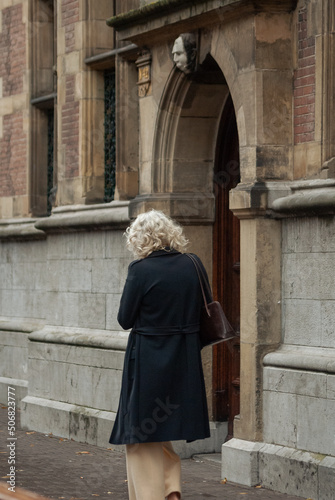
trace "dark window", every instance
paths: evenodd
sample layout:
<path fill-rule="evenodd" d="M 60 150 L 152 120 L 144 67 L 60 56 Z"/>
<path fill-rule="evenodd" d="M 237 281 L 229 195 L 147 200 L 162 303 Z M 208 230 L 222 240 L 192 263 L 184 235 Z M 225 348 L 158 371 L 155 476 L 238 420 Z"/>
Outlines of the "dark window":
<path fill-rule="evenodd" d="M 54 190 L 54 179 L 53 181 L 54 173 L 54 109 L 50 109 L 47 114 L 48 118 L 48 141 L 47 164 L 47 211 L 49 215 L 54 204 L 54 199 L 55 195 Z"/>
<path fill-rule="evenodd" d="M 109 202 L 114 199 L 115 185 L 116 144 L 115 129 L 115 72 L 109 70 L 104 72 L 105 92 L 105 118 L 104 122 L 105 132 L 105 148 L 104 152 L 105 160 L 105 186 L 104 201 Z"/>

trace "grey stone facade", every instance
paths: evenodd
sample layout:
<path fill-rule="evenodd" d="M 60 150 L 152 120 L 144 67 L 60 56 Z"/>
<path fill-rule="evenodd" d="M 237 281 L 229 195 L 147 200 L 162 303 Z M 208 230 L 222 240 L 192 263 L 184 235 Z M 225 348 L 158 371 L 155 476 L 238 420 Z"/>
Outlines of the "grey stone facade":
<path fill-rule="evenodd" d="M 263 441 L 255 443 L 234 439 L 222 446 L 222 475 L 230 477 L 232 481 L 240 481 L 232 466 L 237 460 L 243 464 L 245 484 L 254 485 L 260 483 L 267 487 L 284 493 L 326 500 L 334 498 L 335 471 L 335 310 L 335 227 L 334 206 L 329 197 L 333 197 L 333 180 L 326 183 L 315 181 L 291 185 L 292 192 L 270 203 L 271 209 L 281 210 L 282 255 L 281 260 L 282 313 L 281 321 L 282 341 L 279 348 L 265 356 L 263 362 Z"/>
<path fill-rule="evenodd" d="M 8 234 L 8 224 L 1 227 L 3 239 L 0 246 L 2 282 L 0 294 L 2 315 L 0 319 L 1 359 L 0 388 L 1 401 L 7 402 L 7 386 L 16 388 L 17 399 L 22 409 L 22 425 L 27 428 L 33 428 L 77 439 L 107 446 L 108 437 L 117 408 L 124 354 L 128 334 L 121 331 L 116 319 L 119 302 L 131 255 L 124 249 L 123 230 L 128 220 L 128 203 L 112 203 L 109 209 L 110 214 L 114 214 L 114 220 L 109 222 L 110 227 L 106 230 L 100 227 L 105 206 L 91 207 L 89 211 L 79 207 L 66 213 L 68 218 L 61 231 L 45 233 L 43 239 L 31 239 L 31 228 L 22 231 L 19 241 L 12 239 L 12 234 Z M 96 230 L 77 232 L 73 227 L 78 217 Z"/>
<path fill-rule="evenodd" d="M 109 206 L 73 207 L 56 211 L 50 219 L 42 219 L 34 224 L 34 231 L 30 221 L 21 221 L 20 232 L 16 224 L 1 224 L 0 260 L 1 274 L 4 278 L 1 282 L 0 297 L 0 401 L 6 404 L 8 387 L 15 388 L 17 402 L 21 409 L 21 424 L 23 428 L 31 429 L 106 447 L 118 407 L 124 355 L 129 333 L 122 331 L 116 319 L 122 290 L 132 256 L 125 248 L 124 229 L 129 222 L 127 202 L 112 202 Z M 219 451 L 227 429 L 227 424 L 211 422 L 211 438 L 187 445 L 181 441 L 176 447 L 180 454 L 185 457 L 197 452 Z"/>

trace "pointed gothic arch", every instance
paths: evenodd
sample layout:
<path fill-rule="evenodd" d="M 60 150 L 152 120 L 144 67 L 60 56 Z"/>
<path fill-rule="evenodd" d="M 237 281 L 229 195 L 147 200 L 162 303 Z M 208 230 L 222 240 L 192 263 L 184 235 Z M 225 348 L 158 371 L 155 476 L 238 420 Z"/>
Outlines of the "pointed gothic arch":
<path fill-rule="evenodd" d="M 184 193 L 191 192 L 195 193 L 212 194 L 213 188 L 212 183 L 215 155 L 216 139 L 224 106 L 229 94 L 229 89 L 221 71 L 213 58 L 209 54 L 198 71 L 191 76 L 183 74 L 179 70 L 173 69 L 170 74 L 160 104 L 156 125 L 153 149 L 153 193 Z"/>

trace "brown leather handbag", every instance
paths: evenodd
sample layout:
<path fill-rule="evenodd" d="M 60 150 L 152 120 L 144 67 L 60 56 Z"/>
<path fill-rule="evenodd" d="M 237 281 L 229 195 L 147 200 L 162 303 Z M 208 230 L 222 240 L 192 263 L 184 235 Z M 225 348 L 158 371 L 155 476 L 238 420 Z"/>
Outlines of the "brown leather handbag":
<path fill-rule="evenodd" d="M 202 307 L 200 321 L 200 340 L 203 347 L 232 339 L 237 336 L 225 315 L 220 303 L 217 301 L 207 302 L 206 295 L 204 289 L 204 285 L 206 286 L 209 296 L 211 296 L 210 286 L 199 264 L 192 254 L 185 254 L 191 259 L 196 269 L 200 284 L 204 301 L 204 306 Z"/>

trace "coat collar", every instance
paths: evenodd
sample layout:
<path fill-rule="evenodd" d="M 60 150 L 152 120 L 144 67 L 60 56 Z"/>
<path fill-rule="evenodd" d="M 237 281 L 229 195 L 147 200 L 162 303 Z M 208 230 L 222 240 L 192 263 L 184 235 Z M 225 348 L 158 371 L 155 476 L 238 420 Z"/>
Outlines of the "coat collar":
<path fill-rule="evenodd" d="M 177 254 L 181 253 L 174 249 L 165 249 L 167 250 L 161 249 L 163 250 L 157 250 L 148 255 L 147 258 L 150 258 L 162 256 L 166 256 L 174 254 L 174 255 Z"/>

